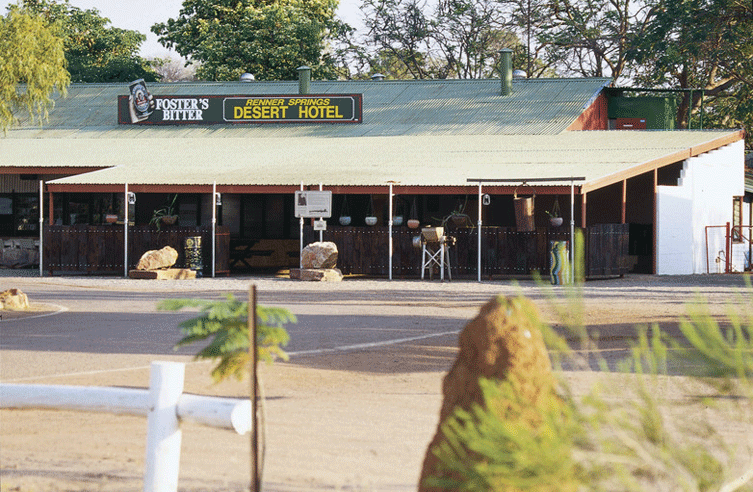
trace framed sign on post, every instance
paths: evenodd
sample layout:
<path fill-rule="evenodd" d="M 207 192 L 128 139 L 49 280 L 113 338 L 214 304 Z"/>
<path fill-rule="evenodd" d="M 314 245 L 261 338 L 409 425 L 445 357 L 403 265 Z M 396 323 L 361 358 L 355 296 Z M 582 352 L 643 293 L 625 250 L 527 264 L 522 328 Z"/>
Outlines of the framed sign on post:
<path fill-rule="evenodd" d="M 295 217 L 300 218 L 330 218 L 332 207 L 332 191 L 295 191 Z"/>

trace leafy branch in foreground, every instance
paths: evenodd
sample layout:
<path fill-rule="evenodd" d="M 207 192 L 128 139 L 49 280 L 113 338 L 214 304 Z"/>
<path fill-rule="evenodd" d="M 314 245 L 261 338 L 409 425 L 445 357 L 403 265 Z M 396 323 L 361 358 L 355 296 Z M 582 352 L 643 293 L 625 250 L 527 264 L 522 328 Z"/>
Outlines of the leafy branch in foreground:
<path fill-rule="evenodd" d="M 474 404 L 468 412 L 460 407 L 440 426 L 447 440 L 431 450 L 439 459 L 443 469 L 452 472 L 446 478 L 428 477 L 426 485 L 445 490 L 480 491 L 577 491 L 583 479 L 582 470 L 573 459 L 574 441 L 579 433 L 573 407 L 566 405 L 555 397 L 548 398 L 533 406 L 523 398 L 515 380 L 498 381 L 482 378 L 478 381 L 483 392 L 484 405 Z"/>
<path fill-rule="evenodd" d="M 250 363 L 249 348 L 248 303 L 237 300 L 232 294 L 228 294 L 225 301 L 212 301 L 196 299 L 178 299 L 162 301 L 157 309 L 175 311 L 185 308 L 198 308 L 201 315 L 178 324 L 185 336 L 176 344 L 176 348 L 211 339 L 209 343 L 195 355 L 197 359 L 219 359 L 218 363 L 211 372 L 213 379 L 218 382 L 233 376 L 240 380 L 248 369 Z M 284 308 L 257 306 L 257 355 L 259 360 L 271 362 L 278 358 L 288 360 L 286 352 L 281 348 L 288 343 L 290 337 L 284 325 L 297 322 L 296 315 Z"/>
<path fill-rule="evenodd" d="M 738 425 L 753 429 L 753 290 L 750 285 L 728 309 L 724 318 L 714 317 L 709 303 L 700 301 L 690 305 L 677 333 L 668 333 L 658 326 L 638 327 L 638 337 L 628 360 L 607 362 L 600 354 L 598 339 L 584 322 L 582 294 L 577 283 L 567 290 L 555 289 L 547 296 L 564 326 L 551 327 L 528 313 L 540 329 L 551 355 L 559 355 L 566 363 L 554 365 L 560 369 L 559 405 L 519 407 L 520 397 L 513 383 L 481 379 L 484 401 L 468 410 L 459 408 L 440 425 L 445 441 L 431 449 L 446 474 L 428 477 L 424 483 L 432 492 L 444 490 L 511 492 L 559 490 L 598 491 L 642 491 L 647 490 L 711 492 L 753 491 L 753 436 L 745 442 L 729 442 L 723 426 Z M 577 394 L 569 382 L 579 380 L 578 372 L 590 371 L 594 367 L 600 368 L 599 383 L 583 394 Z M 509 405 L 500 411 L 500 400 Z"/>

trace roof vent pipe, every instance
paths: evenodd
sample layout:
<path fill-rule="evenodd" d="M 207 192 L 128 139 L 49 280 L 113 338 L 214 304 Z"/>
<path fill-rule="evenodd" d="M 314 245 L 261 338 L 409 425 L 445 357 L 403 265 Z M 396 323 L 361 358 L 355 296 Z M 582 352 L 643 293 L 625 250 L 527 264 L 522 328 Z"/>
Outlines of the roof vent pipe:
<path fill-rule="evenodd" d="M 501 95 L 506 96 L 512 92 L 512 81 L 513 77 L 512 60 L 512 50 L 508 48 L 504 48 L 499 51 L 500 57 L 500 61 L 499 65 L 501 84 Z"/>
<path fill-rule="evenodd" d="M 376 73 L 372 75 L 371 78 L 374 81 L 382 81 L 385 79 L 385 75 L 380 73 Z"/>
<path fill-rule="evenodd" d="M 305 95 L 306 94 L 310 94 L 311 68 L 306 66 L 298 67 L 299 83 L 299 94 Z"/>

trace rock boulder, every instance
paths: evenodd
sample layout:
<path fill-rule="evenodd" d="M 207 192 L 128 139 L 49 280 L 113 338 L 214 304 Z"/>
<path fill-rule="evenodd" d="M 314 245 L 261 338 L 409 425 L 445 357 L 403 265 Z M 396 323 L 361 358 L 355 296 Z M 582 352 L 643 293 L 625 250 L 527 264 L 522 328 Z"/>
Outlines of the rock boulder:
<path fill-rule="evenodd" d="M 342 281 L 343 275 L 341 271 L 335 268 L 323 269 L 298 269 L 294 268 L 290 270 L 290 278 L 305 281 L 336 282 Z"/>
<path fill-rule="evenodd" d="M 13 288 L 0 293 L 0 309 L 7 310 L 27 310 L 29 307 L 29 303 L 27 295 L 20 290 Z"/>
<path fill-rule="evenodd" d="M 150 250 L 143 254 L 138 263 L 136 269 L 139 270 L 155 270 L 169 268 L 174 265 L 178 258 L 178 252 L 173 248 L 169 246 L 166 246 L 159 250 Z"/>
<path fill-rule="evenodd" d="M 332 242 L 315 242 L 306 246 L 301 253 L 301 267 L 304 269 L 330 269 L 336 267 L 338 256 L 338 252 L 336 244 Z"/>
<path fill-rule="evenodd" d="M 425 492 L 440 490 L 428 487 L 423 483 L 428 476 L 453 478 L 451 473 L 440 469 L 438 459 L 431 450 L 445 440 L 440 427 L 458 406 L 469 411 L 473 403 L 484 404 L 479 378 L 514 381 L 520 400 L 538 409 L 540 405 L 551 404 L 552 398 L 556 399 L 554 378 L 551 365 L 541 332 L 533 320 L 537 319 L 537 311 L 532 302 L 523 298 L 512 299 L 499 296 L 484 305 L 477 316 L 466 325 L 459 336 L 459 353 L 453 366 L 443 381 L 443 404 L 441 408 L 439 425 L 425 456 L 419 490 Z M 495 402 L 495 411 L 502 412 L 515 405 Z"/>

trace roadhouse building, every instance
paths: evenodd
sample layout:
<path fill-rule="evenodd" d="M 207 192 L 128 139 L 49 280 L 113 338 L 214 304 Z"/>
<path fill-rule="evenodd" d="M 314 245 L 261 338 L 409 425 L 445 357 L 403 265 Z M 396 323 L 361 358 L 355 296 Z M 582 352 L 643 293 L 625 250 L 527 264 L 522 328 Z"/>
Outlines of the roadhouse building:
<path fill-rule="evenodd" d="M 332 212 L 322 237 L 337 242 L 343 273 L 416 277 L 421 274 L 420 253 L 412 246 L 421 226 L 441 226 L 457 240 L 450 250 L 453 277 L 524 275 L 547 269 L 549 241 L 569 238 L 570 223 L 585 233 L 587 276 L 606 276 L 628 273 L 686 274 L 749 269 L 750 212 L 744 213 L 744 136 L 742 131 L 610 130 L 645 125 L 645 118 L 610 114 L 610 79 L 514 79 L 509 71 L 499 80 L 311 81 L 304 66 L 299 81 L 286 82 L 83 84 L 72 84 L 65 99 L 60 96 L 42 128 L 23 121 L 0 140 L 0 230 L 6 267 L 33 263 L 40 222 L 43 226 L 43 264 L 46 272 L 123 273 L 146 250 L 172 243 L 180 252 L 186 236 L 203 236 L 205 275 L 208 271 L 214 218 L 215 272 L 275 271 L 297 265 L 301 231 L 307 243 L 320 237 L 307 219 L 303 228 L 293 212 L 296 190 L 329 190 L 333 193 Z M 158 225 L 158 216 L 168 212 L 178 216 L 176 225 Z M 26 263 L 8 258 L 23 256 L 8 249 L 29 249 Z M 565 225 L 551 225 L 549 215 L 561 215 Z M 124 236 L 128 237 L 128 265 L 124 265 Z M 374 226 L 366 225 L 366 217 L 376 217 Z"/>

